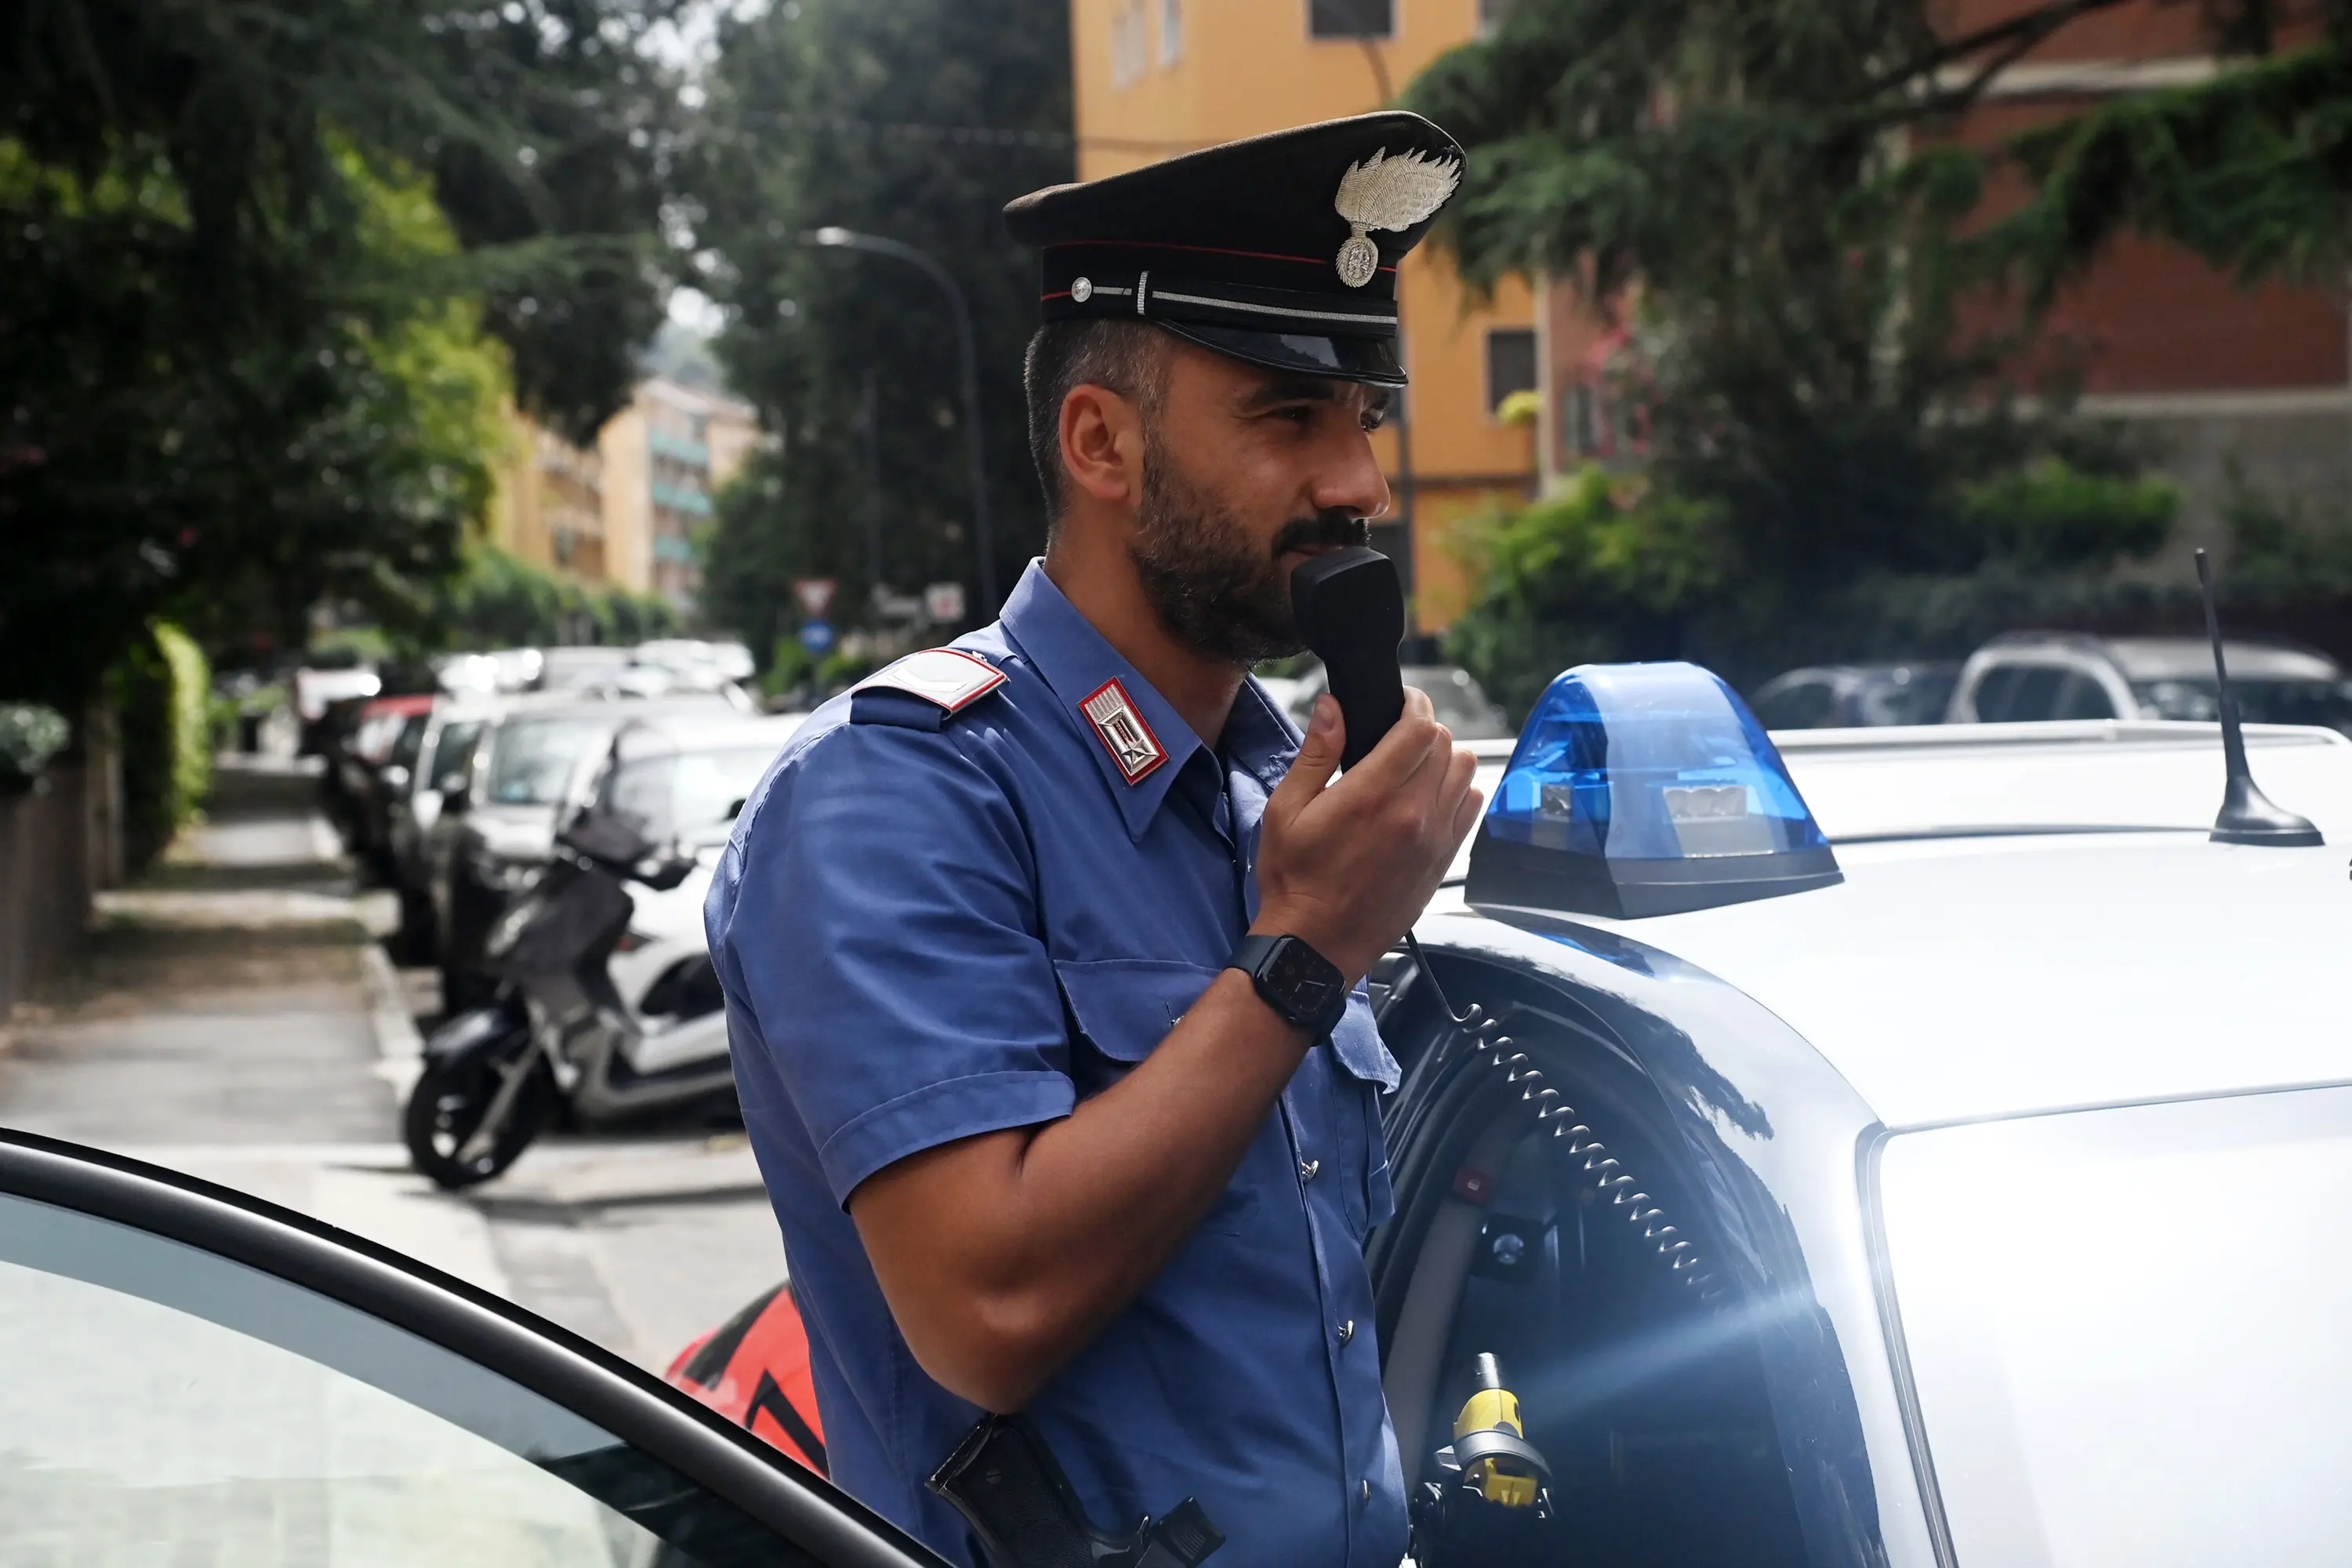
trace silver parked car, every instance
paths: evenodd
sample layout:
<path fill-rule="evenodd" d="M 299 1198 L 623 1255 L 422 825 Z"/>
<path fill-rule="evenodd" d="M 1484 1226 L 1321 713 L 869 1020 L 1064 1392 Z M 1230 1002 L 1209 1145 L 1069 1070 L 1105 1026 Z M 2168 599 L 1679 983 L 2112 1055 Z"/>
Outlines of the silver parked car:
<path fill-rule="evenodd" d="M 1962 668 L 1947 716 L 1953 723 L 2128 719 L 2212 721 L 2218 717 L 2217 687 L 2210 643 L 2195 637 L 2102 637 L 2066 633 L 2017 632 L 1994 638 L 1971 656 Z M 2248 722 L 2323 725 L 2352 735 L 2352 687 L 2335 660 L 2311 650 L 2264 643 L 2230 641 L 2223 647 L 2242 717 Z"/>

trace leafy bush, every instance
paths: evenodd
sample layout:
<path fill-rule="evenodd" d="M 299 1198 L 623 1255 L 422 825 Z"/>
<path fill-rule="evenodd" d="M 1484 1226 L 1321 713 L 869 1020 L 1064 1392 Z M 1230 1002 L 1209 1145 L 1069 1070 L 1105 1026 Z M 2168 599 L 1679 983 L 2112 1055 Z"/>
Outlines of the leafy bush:
<path fill-rule="evenodd" d="M 18 789 L 34 783 L 69 740 L 70 727 L 63 717 L 51 709 L 33 704 L 0 704 L 0 790 Z"/>
<path fill-rule="evenodd" d="M 1963 524 L 1976 535 L 1974 542 L 1985 556 L 2029 566 L 2069 567 L 2152 554 L 2167 540 L 2180 503 L 2179 489 L 2162 479 L 2088 472 L 2051 456 L 2028 466 L 1961 489 L 1958 509 Z"/>
<path fill-rule="evenodd" d="M 1743 688 L 1801 663 L 1962 658 L 1992 634 L 2021 626 L 2135 626 L 2176 616 L 2179 595 L 2115 579 L 2105 569 L 2120 557 L 2149 554 L 2167 538 L 2179 499 L 2170 484 L 2073 466 L 2053 458 L 1962 489 L 1952 510 L 1951 557 L 1971 569 L 1939 572 L 1871 569 L 1830 583 L 1812 580 L 1731 524 L 1727 506 L 1674 495 L 1654 482 L 1588 467 L 1559 495 L 1516 512 L 1491 514 L 1470 531 L 1470 551 L 1483 584 L 1482 598 L 1449 634 L 1448 648 L 1509 710 L 1521 715 L 1554 674 L 1579 662 L 1685 658 L 1706 664 Z"/>
<path fill-rule="evenodd" d="M 1492 512 L 1470 524 L 1465 543 L 1486 585 L 1481 600 L 1455 626 L 1448 641 L 1451 655 L 1472 670 L 1498 702 L 1520 714 L 1560 668 L 1588 660 L 1676 657 L 1685 645 L 1687 613 L 1721 595 L 1730 557 L 1718 508 L 1675 497 L 1643 482 L 1588 466 L 1558 495 L 1515 512 Z"/>
<path fill-rule="evenodd" d="M 126 858 L 131 868 L 144 866 L 167 847 L 178 831 L 198 818 L 209 788 L 211 765 L 210 671 L 201 648 L 177 626 L 159 619 L 115 670 L 111 683 L 120 717 Z"/>

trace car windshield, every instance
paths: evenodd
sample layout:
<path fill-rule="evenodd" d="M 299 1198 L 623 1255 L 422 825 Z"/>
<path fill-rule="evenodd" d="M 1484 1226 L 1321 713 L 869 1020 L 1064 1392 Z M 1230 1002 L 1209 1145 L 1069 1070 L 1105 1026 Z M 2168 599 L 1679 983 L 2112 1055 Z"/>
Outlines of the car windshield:
<path fill-rule="evenodd" d="M 581 757 L 604 728 L 592 720 L 541 719 L 516 721 L 502 727 L 494 741 L 488 777 L 488 800 L 496 805 L 551 805 L 559 803 Z"/>
<path fill-rule="evenodd" d="M 1856 698 L 1857 720 L 1866 726 L 1940 724 L 1957 680 L 1957 671 L 1904 671 L 1893 672 L 1866 683 Z"/>
<path fill-rule="evenodd" d="M 749 795 L 777 753 L 773 744 L 686 752 L 630 762 L 616 769 L 608 780 L 599 805 L 625 819 L 647 841 L 656 843 L 711 841 L 723 837 L 737 805 Z"/>
<path fill-rule="evenodd" d="M 408 718 L 403 725 L 390 750 L 388 762 L 400 766 L 413 768 L 421 752 L 422 742 L 430 721 L 428 715 L 420 713 Z"/>
<path fill-rule="evenodd" d="M 1475 679 L 1465 670 L 1450 666 L 1407 668 L 1402 672 L 1404 682 L 1426 691 L 1437 720 L 1448 727 L 1457 740 L 1509 739 L 1514 732 Z"/>
<path fill-rule="evenodd" d="M 2333 681 L 2279 679 L 2231 679 L 2242 719 L 2249 722 L 2322 726 L 2352 735 L 2352 684 Z M 2134 684 L 2133 691 L 2145 710 L 2160 719 L 2211 721 L 2219 718 L 2218 686 L 2212 679 L 2171 679 Z"/>
<path fill-rule="evenodd" d="M 462 790 L 466 785 L 474 745 L 482 727 L 482 721 L 470 721 L 448 723 L 437 738 L 434 753 L 432 788 L 444 793 Z"/>

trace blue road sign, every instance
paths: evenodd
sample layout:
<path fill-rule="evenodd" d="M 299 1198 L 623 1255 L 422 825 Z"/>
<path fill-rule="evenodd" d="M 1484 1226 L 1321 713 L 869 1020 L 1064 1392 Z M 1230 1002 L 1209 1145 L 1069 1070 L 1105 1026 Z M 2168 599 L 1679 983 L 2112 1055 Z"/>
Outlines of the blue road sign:
<path fill-rule="evenodd" d="M 831 651 L 836 644 L 837 638 L 834 628 L 829 622 L 822 620 L 809 620 L 802 626 L 799 632 L 799 639 L 803 648 L 813 655 L 822 656 Z"/>

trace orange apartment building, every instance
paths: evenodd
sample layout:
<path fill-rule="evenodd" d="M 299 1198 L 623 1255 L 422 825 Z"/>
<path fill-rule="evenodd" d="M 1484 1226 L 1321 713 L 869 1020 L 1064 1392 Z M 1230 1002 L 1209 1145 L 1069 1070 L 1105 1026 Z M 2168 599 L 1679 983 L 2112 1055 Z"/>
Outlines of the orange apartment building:
<path fill-rule="evenodd" d="M 1079 178 L 1100 178 L 1203 145 L 1381 108 L 1433 58 L 1498 20 L 1505 0 L 1071 0 Z M 1497 501 L 1518 503 L 1533 493 L 1538 466 L 1533 428 L 1497 417 L 1506 397 L 1536 387 L 1539 357 L 1534 291 L 1514 279 L 1485 305 L 1469 300 L 1451 266 L 1424 245 L 1406 260 L 1400 280 L 1402 349 L 1412 385 L 1400 419 L 1376 439 L 1397 499 L 1375 542 L 1407 566 L 1416 616 L 1423 629 L 1440 630 L 1465 607 L 1472 587 L 1458 544 L 1462 521 Z"/>
<path fill-rule="evenodd" d="M 577 447 L 518 411 L 509 413 L 509 447 L 497 469 L 489 531 L 491 542 L 536 565 L 590 584 L 657 595 L 690 617 L 700 584 L 695 538 L 713 515 L 712 494 L 738 471 L 761 440 L 753 409 L 732 399 L 656 377 L 638 384 L 629 403 L 606 422 L 593 447 Z"/>
<path fill-rule="evenodd" d="M 2235 469 L 2245 484 L 2274 499 L 2308 500 L 2321 516 L 2352 506 L 2352 366 L 2344 289 L 2268 284 L 2246 289 L 2179 247 L 2126 237 L 2056 307 L 2048 328 L 2084 355 L 2084 413 L 2126 421 L 2155 438 L 2160 468 L 2182 488 L 2185 503 L 2173 543 L 2147 570 L 2177 581 L 2193 546 L 2228 547 L 2221 514 Z M 2217 68 L 2194 5 L 2137 2 L 2076 19 L 2009 70 L 1952 131 L 1963 143 L 1987 147 L 2121 90 L 2197 83 Z M 1597 384 L 1610 331 L 1570 289 L 1552 287 L 1546 299 L 1548 415 L 1538 453 L 1548 479 L 1590 457 L 1622 457 L 1629 433 L 1615 428 Z M 1950 0 L 1941 24 L 1948 36 L 1964 36 L 2027 9 L 2026 0 Z"/>

